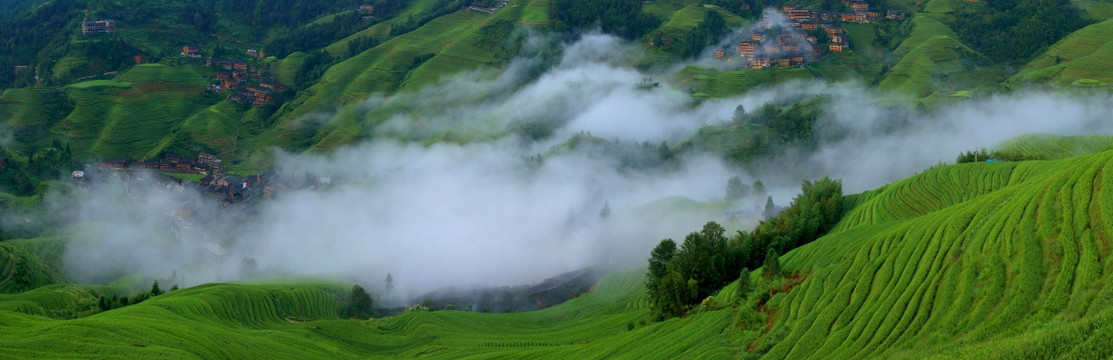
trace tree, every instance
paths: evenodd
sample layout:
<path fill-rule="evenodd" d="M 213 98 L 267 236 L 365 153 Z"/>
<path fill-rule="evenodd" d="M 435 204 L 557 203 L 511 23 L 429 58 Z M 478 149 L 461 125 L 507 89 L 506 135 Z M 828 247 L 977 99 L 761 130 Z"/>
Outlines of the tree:
<path fill-rule="evenodd" d="M 733 113 L 732 120 L 735 123 L 741 123 L 745 120 L 746 116 L 746 112 L 745 107 L 740 103 L 736 108 Z"/>
<path fill-rule="evenodd" d="M 662 278 L 667 275 L 669 265 L 677 251 L 676 243 L 671 239 L 663 239 L 651 252 L 651 256 L 649 260 L 649 266 L 647 274 L 646 285 L 648 289 L 651 293 L 655 292 Z"/>
<path fill-rule="evenodd" d="M 779 259 L 779 254 L 776 250 L 771 247 L 767 252 L 765 260 L 762 269 L 764 277 L 769 278 L 777 277 L 782 275 L 782 270 L 781 265 Z"/>
<path fill-rule="evenodd" d="M 159 286 L 157 280 L 155 280 L 150 290 L 151 297 L 152 296 L 157 296 L 162 294 L 163 292 Z"/>
<path fill-rule="evenodd" d="M 752 289 L 752 285 L 750 281 L 750 272 L 747 268 L 742 268 L 739 275 L 739 284 L 736 292 L 738 297 L 741 298 L 745 297 Z"/>
<path fill-rule="evenodd" d="M 685 280 L 682 275 L 676 272 L 671 272 L 661 279 L 660 288 L 651 298 L 653 307 L 656 311 L 659 317 L 666 318 L 680 316 L 684 315 L 691 302 L 697 298 L 698 282 Z"/>
<path fill-rule="evenodd" d="M 366 318 L 371 317 L 373 301 L 369 293 L 365 289 L 358 285 L 354 285 L 350 293 L 349 304 L 346 310 L 347 317 Z"/>
<path fill-rule="evenodd" d="M 755 180 L 752 186 L 752 190 L 755 196 L 759 197 L 763 197 L 767 195 L 766 188 L 761 180 Z"/>
<path fill-rule="evenodd" d="M 694 232 L 687 235 L 684 242 L 674 257 L 671 268 L 687 279 L 697 280 L 699 286 L 696 298 L 702 298 L 707 296 L 729 281 L 725 272 L 727 263 L 726 240 L 724 235 L 725 229 L 715 222 L 708 222 L 700 232 Z"/>
<path fill-rule="evenodd" d="M 599 217 L 604 219 L 608 217 L 609 217 L 611 210 L 610 211 L 609 201 L 605 201 L 605 203 L 602 209 L 600 210 Z"/>
<path fill-rule="evenodd" d="M 393 283 L 393 279 L 391 273 L 388 273 L 385 279 L 386 285 L 386 291 L 389 296 L 390 293 L 394 288 Z"/>
<path fill-rule="evenodd" d="M 767 220 L 773 218 L 776 214 L 776 208 L 771 196 L 769 196 L 765 205 L 764 210 L 764 215 Z"/>
<path fill-rule="evenodd" d="M 732 176 L 728 181 L 726 191 L 726 199 L 729 201 L 736 201 L 744 198 L 749 195 L 750 189 L 748 185 L 742 183 L 740 176 Z"/>

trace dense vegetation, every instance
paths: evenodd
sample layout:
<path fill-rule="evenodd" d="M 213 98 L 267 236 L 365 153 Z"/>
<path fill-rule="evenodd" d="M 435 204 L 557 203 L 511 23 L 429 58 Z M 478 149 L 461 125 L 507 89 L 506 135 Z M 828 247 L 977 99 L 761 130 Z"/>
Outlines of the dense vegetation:
<path fill-rule="evenodd" d="M 641 11 L 642 1 L 638 0 L 612 0 L 590 1 L 562 0 L 551 0 L 553 27 L 558 31 L 565 31 L 571 29 L 589 30 L 594 28 L 598 28 L 605 32 L 619 35 L 630 39 L 637 38 L 659 25 L 658 20 Z"/>
<path fill-rule="evenodd" d="M 971 5 L 955 20 L 954 29 L 963 40 L 998 63 L 1022 64 L 1028 61 L 1040 51 L 1066 35 L 1086 25 L 1080 10 L 1076 8 L 1067 0 L 1004 0 L 977 2 Z"/>
<path fill-rule="evenodd" d="M 651 252 L 645 283 L 655 315 L 662 318 L 681 316 L 705 298 L 741 276 L 748 277 L 749 271 L 762 267 L 766 276 L 780 276 L 779 255 L 813 241 L 831 230 L 843 215 L 843 199 L 841 182 L 826 177 L 816 182 L 804 181 L 801 192 L 785 210 L 761 223 L 751 233 L 739 232 L 728 241 L 721 226 L 713 222 L 707 223 L 700 232 L 688 234 L 679 248 L 672 239 L 663 239 Z"/>

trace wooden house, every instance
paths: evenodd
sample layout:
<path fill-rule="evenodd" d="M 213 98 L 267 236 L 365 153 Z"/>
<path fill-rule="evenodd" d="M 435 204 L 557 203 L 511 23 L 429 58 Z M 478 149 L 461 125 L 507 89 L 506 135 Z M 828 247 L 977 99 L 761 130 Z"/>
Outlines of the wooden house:
<path fill-rule="evenodd" d="M 789 19 L 795 22 L 805 22 L 813 20 L 814 15 L 813 11 L 800 9 L 802 10 L 793 9 L 787 11 Z"/>
<path fill-rule="evenodd" d="M 111 159 L 106 160 L 102 160 L 97 163 L 97 167 L 101 169 L 123 169 L 127 167 L 127 160 Z"/>
<path fill-rule="evenodd" d="M 739 51 L 741 56 L 748 57 L 752 58 L 754 56 L 755 52 L 758 42 L 751 40 L 740 41 L 738 45 Z"/>
<path fill-rule="evenodd" d="M 200 50 L 199 46 L 189 45 L 183 45 L 181 55 L 190 57 L 197 58 L 201 57 Z"/>
<path fill-rule="evenodd" d="M 756 57 L 758 58 L 754 58 L 751 66 L 755 69 L 759 69 L 767 67 L 770 65 L 770 60 L 769 58 L 761 57 Z"/>
<path fill-rule="evenodd" d="M 106 20 L 86 21 L 82 21 L 82 32 L 84 35 L 107 34 L 115 33 L 117 29 L 115 20 L 110 19 L 104 19 Z"/>

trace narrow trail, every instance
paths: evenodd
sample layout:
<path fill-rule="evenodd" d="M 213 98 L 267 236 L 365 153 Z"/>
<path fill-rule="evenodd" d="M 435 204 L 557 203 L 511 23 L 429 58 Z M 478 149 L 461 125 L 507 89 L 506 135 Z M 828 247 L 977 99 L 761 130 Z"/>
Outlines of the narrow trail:
<path fill-rule="evenodd" d="M 10 251 L 10 249 L 7 249 L 10 260 L 9 270 L 7 272 L 7 276 L 2 280 L 0 280 L 0 286 L 2 286 L 8 282 L 14 274 L 16 269 L 17 259 L 13 252 Z"/>

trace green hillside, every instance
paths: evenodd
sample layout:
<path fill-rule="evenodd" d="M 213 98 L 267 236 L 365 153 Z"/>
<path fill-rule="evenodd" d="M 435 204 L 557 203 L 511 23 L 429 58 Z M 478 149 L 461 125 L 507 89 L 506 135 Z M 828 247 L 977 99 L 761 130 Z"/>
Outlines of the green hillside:
<path fill-rule="evenodd" d="M 77 159 L 154 157 L 164 152 L 194 153 L 205 150 L 252 168 L 265 167 L 271 146 L 293 151 L 326 151 L 367 138 L 371 126 L 403 109 L 378 109 L 370 115 L 354 105 L 371 96 L 418 90 L 458 73 L 480 69 L 500 70 L 519 52 L 523 35 L 549 36 L 565 22 L 553 22 L 549 0 L 512 0 L 493 14 L 470 10 L 459 0 L 371 1 L 377 9 L 363 14 L 354 1 L 328 2 L 313 0 L 288 9 L 254 1 L 242 4 L 209 0 L 196 4 L 173 0 L 92 4 L 83 10 L 77 4 L 54 0 L 37 7 L 12 8 L 23 12 L 10 21 L 12 56 L 0 56 L 0 65 L 28 66 L 0 77 L 0 83 L 19 86 L 0 92 L 0 121 L 14 128 L 19 148 L 48 144 L 54 138 L 71 146 Z M 844 24 L 853 51 L 825 55 L 808 67 L 721 71 L 693 65 L 659 77 L 687 90 L 697 99 L 734 96 L 763 86 L 805 79 L 859 80 L 897 94 L 952 101 L 968 97 L 974 91 L 996 91 L 1014 71 L 991 61 L 984 49 L 971 45 L 969 29 L 979 30 L 977 14 L 993 9 L 982 4 L 949 0 L 889 1 L 874 5 L 880 10 L 892 9 L 911 12 L 905 21 L 882 20 L 869 24 Z M 712 35 L 723 34 L 756 21 L 759 12 L 725 0 L 699 4 L 684 0 L 669 0 L 644 3 L 636 11 L 654 20 L 629 40 L 646 50 L 632 65 L 645 69 L 666 68 L 697 53 Z M 1046 50 L 1006 83 L 1014 87 L 1032 83 L 1093 86 L 1108 83 L 1103 61 L 1109 21 L 1082 28 Z M 288 90 L 274 96 L 278 103 L 261 108 L 235 104 L 222 95 L 204 91 L 216 69 L 202 66 L 202 61 L 178 56 L 183 44 L 199 44 L 203 56 L 249 61 L 251 65 L 273 74 Z M 91 36 L 81 35 L 79 20 L 85 10 L 95 19 L 119 14 L 119 33 Z M 1104 8 L 1095 1 L 1078 3 L 1092 19 Z M 263 49 L 269 57 L 254 60 L 243 53 L 248 48 Z M 34 86 L 33 67 L 43 72 L 42 85 Z M 704 28 L 711 18 L 721 19 L 724 28 Z M 326 114 L 337 114 L 330 122 L 305 121 Z M 40 53 L 33 53 L 38 43 L 55 44 Z M 805 1 L 797 5 L 812 9 L 822 4 Z M 152 17 L 153 13 L 185 15 Z"/>
<path fill-rule="evenodd" d="M 173 133 L 187 117 L 215 102 L 215 96 L 205 96 L 204 91 L 208 83 L 197 70 L 190 66 L 169 66 L 158 64 L 145 64 L 131 68 L 113 81 L 96 80 L 75 84 L 66 88 L 66 92 L 73 104 L 73 110 L 51 130 L 70 139 L 75 151 L 86 156 L 95 154 L 106 158 L 132 158 L 137 159 L 156 155 L 166 146 L 163 140 Z"/>
<path fill-rule="evenodd" d="M 954 32 L 943 23 L 928 15 L 918 14 L 912 20 L 912 32 L 894 51 L 894 55 L 900 56 L 900 60 L 894 64 L 877 86 L 882 89 L 899 91 L 909 94 L 925 97 L 942 90 L 949 94 L 959 90 L 966 90 L 978 85 L 993 83 L 992 74 L 980 74 L 976 65 L 984 61 L 978 53 L 960 42 Z"/>
<path fill-rule="evenodd" d="M 1037 159 L 1062 159 L 1075 156 L 1100 152 L 1113 149 L 1113 137 L 1106 135 L 1072 136 L 1062 136 L 1046 134 L 1033 134 L 1017 137 L 999 145 L 996 149 L 1004 152 L 1017 154 L 1026 158 Z"/>
<path fill-rule="evenodd" d="M 1060 86 L 1078 85 L 1087 87 L 1113 84 L 1113 36 L 1113 20 L 1107 20 L 1085 27 L 1065 37 L 1030 62 L 1008 81 L 1011 86 L 1019 86 L 1032 83 L 1044 83 Z"/>
<path fill-rule="evenodd" d="M 0 294 L 7 294 L 18 293 L 60 282 L 60 278 L 48 267 L 43 264 L 37 256 L 15 245 L 7 243 L 0 243 Z"/>
<path fill-rule="evenodd" d="M 348 357 L 414 357 L 459 358 L 472 356 L 549 357 L 597 357 L 611 354 L 677 357 L 722 357 L 733 351 L 721 332 L 730 321 L 731 310 L 725 309 L 658 323 L 650 321 L 641 291 L 641 271 L 628 271 L 610 275 L 600 282 L 593 293 L 549 309 L 529 313 L 493 314 L 460 311 L 412 312 L 388 318 L 365 321 L 336 319 L 339 304 L 335 289 L 304 285 L 209 285 L 174 291 L 138 304 L 72 320 L 63 321 L 15 312 L 0 312 L 0 328 L 5 329 L 0 344 L 7 354 L 19 357 L 96 356 L 100 358 L 289 357 L 321 358 Z M 657 342 L 668 346 L 650 347 L 638 345 Z"/>
<path fill-rule="evenodd" d="M 932 170 L 884 189 L 863 195 L 837 232 L 786 255 L 786 268 L 807 274 L 807 280 L 783 298 L 770 300 L 779 306 L 778 326 L 784 337 L 767 355 L 776 358 L 787 356 L 868 357 L 942 356 L 1024 358 L 1051 356 L 1089 358 L 1109 356 L 1113 350 L 1106 339 L 1113 329 L 1108 270 L 1111 266 L 1109 240 L 1113 202 L 1109 196 L 1113 182 L 1108 174 L 1113 152 L 1103 153 L 1050 162 L 964 164 Z M 898 219 L 876 216 L 888 212 L 869 209 L 892 209 Z"/>

